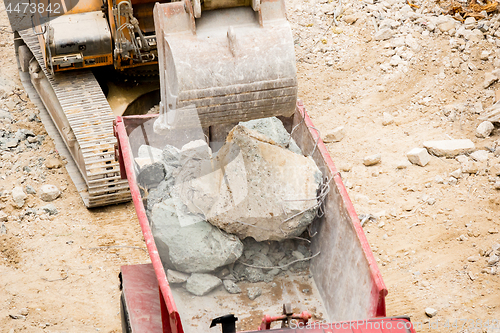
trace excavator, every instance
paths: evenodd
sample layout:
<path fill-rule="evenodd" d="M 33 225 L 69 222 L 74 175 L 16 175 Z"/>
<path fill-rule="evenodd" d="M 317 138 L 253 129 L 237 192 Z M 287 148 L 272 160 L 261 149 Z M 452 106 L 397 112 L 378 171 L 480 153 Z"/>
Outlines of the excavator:
<path fill-rule="evenodd" d="M 188 106 L 196 110 L 203 129 L 209 132 L 211 127 L 270 116 L 289 116 L 294 112 L 297 98 L 297 81 L 292 33 L 286 17 L 284 0 L 183 0 L 174 2 L 145 0 L 3 0 L 14 33 L 16 50 L 21 75 L 28 73 L 31 82 L 76 164 L 83 186 L 77 187 L 87 208 L 98 207 L 130 200 L 128 183 L 120 177 L 120 167 L 115 157 L 116 141 L 113 131 L 113 121 L 117 115 L 144 114 L 159 102 L 160 115 L 180 112 Z"/>

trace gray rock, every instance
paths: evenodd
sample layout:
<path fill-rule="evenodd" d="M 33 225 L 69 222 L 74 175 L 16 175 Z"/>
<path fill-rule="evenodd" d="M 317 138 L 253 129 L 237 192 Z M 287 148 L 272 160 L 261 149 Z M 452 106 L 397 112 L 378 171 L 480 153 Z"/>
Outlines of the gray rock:
<path fill-rule="evenodd" d="M 46 184 L 41 186 L 39 190 L 40 194 L 40 197 L 43 201 L 50 202 L 56 199 L 60 196 L 61 193 L 59 189 L 54 185 L 48 184 Z"/>
<path fill-rule="evenodd" d="M 58 211 L 56 207 L 52 204 L 48 204 L 39 208 L 44 212 L 49 214 L 50 215 L 57 215 L 58 213 Z"/>
<path fill-rule="evenodd" d="M 25 202 L 25 200 L 27 197 L 27 196 L 22 187 L 18 186 L 12 190 L 12 196 L 14 203 L 17 208 L 22 208 Z"/>
<path fill-rule="evenodd" d="M 374 154 L 376 155 L 372 155 L 364 157 L 363 162 L 364 165 L 367 166 L 372 166 L 377 164 L 381 162 L 381 155 L 379 154 Z"/>
<path fill-rule="evenodd" d="M 339 126 L 331 130 L 326 132 L 324 137 L 323 140 L 326 143 L 338 142 L 342 140 L 345 136 L 344 126 Z"/>
<path fill-rule="evenodd" d="M 425 314 L 429 317 L 431 318 L 437 315 L 437 310 L 429 307 L 425 309 Z"/>
<path fill-rule="evenodd" d="M 261 267 L 265 268 L 266 267 L 270 267 L 267 269 L 270 269 L 273 265 L 271 261 L 267 256 L 262 253 L 258 252 L 251 256 L 252 264 L 252 265 Z"/>
<path fill-rule="evenodd" d="M 162 162 L 153 162 L 155 163 L 145 165 L 141 168 L 137 177 L 137 181 L 139 185 L 146 189 L 150 189 L 159 185 L 161 181 L 165 180 L 166 173 L 164 165 Z"/>
<path fill-rule="evenodd" d="M 483 121 L 476 129 L 475 136 L 481 138 L 485 138 L 489 137 L 494 128 L 494 124 L 489 121 Z"/>
<path fill-rule="evenodd" d="M 222 284 L 221 280 L 215 276 L 208 274 L 204 274 L 194 273 L 187 279 L 186 284 L 186 290 L 193 294 L 197 296 L 203 296 L 207 294 L 218 287 Z"/>
<path fill-rule="evenodd" d="M 431 157 L 425 148 L 413 148 L 412 150 L 407 153 L 408 160 L 413 164 L 415 164 L 423 167 L 427 165 L 430 161 Z"/>
<path fill-rule="evenodd" d="M 0 227 L 0 234 L 7 234 L 7 229 L 4 223 L 2 222 L 1 226 Z"/>
<path fill-rule="evenodd" d="M 32 186 L 28 185 L 26 187 L 26 192 L 27 194 L 31 194 L 36 195 L 37 192 L 36 191 Z"/>
<path fill-rule="evenodd" d="M 239 124 L 249 129 L 254 130 L 268 137 L 282 147 L 290 150 L 298 154 L 302 154 L 301 150 L 287 131 L 280 120 L 275 117 L 270 117 L 268 118 L 264 118 L 252 120 L 245 122 L 240 122 Z"/>
<path fill-rule="evenodd" d="M 159 203 L 167 199 L 171 198 L 171 190 L 174 184 L 173 177 L 172 179 L 166 180 L 161 181 L 157 187 L 149 190 L 147 197 L 147 211 L 150 212 L 155 204 Z"/>
<path fill-rule="evenodd" d="M 167 269 L 167 279 L 170 284 L 180 284 L 186 282 L 190 276 L 190 275 L 185 273 Z"/>
<path fill-rule="evenodd" d="M 264 281 L 265 277 L 265 274 L 264 274 L 262 269 L 253 267 L 246 267 L 244 275 L 246 279 L 250 282 L 254 283 Z"/>
<path fill-rule="evenodd" d="M 215 160 L 216 170 L 222 170 L 218 174 L 214 173 L 213 177 L 219 177 L 216 183 L 221 184 L 217 199 L 207 215 L 207 220 L 217 227 L 241 238 L 252 237 L 257 241 L 270 240 L 280 240 L 300 235 L 312 221 L 316 214 L 315 202 L 294 199 L 316 198 L 318 188 L 322 180 L 322 174 L 312 159 L 289 151 L 269 142 L 268 138 L 255 131 L 250 130 L 237 124 L 229 134 L 225 144 L 219 151 Z"/>
<path fill-rule="evenodd" d="M 247 295 L 250 300 L 254 300 L 258 297 L 262 295 L 262 289 L 259 287 L 251 287 L 247 289 Z"/>
<path fill-rule="evenodd" d="M 227 280 L 223 280 L 223 284 L 225 289 L 231 294 L 236 294 L 241 293 L 241 288 L 234 282 L 230 280 L 226 279 Z"/>
<path fill-rule="evenodd" d="M 219 267 L 233 263 L 242 255 L 243 245 L 237 237 L 225 233 L 204 220 L 200 216 L 190 213 L 179 198 L 170 198 L 153 206 L 150 216 L 150 221 L 152 225 L 152 230 L 163 264 L 167 267 L 187 273 L 212 271 Z"/>
<path fill-rule="evenodd" d="M 472 152 L 475 148 L 474 144 L 471 140 L 467 139 L 462 139 L 458 140 L 448 140 L 426 141 L 422 144 L 430 153 L 440 157 L 442 156 L 447 157 L 454 157 L 458 155 Z"/>
<path fill-rule="evenodd" d="M 392 29 L 388 28 L 383 28 L 385 29 L 381 29 L 374 34 L 374 40 L 379 41 L 385 40 L 389 39 L 394 36 L 395 33 Z"/>

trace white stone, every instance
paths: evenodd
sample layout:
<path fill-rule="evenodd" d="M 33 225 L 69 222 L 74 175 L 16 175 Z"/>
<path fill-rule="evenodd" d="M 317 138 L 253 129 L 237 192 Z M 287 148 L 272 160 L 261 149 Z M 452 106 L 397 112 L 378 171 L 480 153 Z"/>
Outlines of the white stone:
<path fill-rule="evenodd" d="M 494 124 L 489 121 L 483 121 L 476 129 L 475 136 L 481 138 L 485 138 L 489 137 L 494 128 Z"/>
<path fill-rule="evenodd" d="M 39 190 L 40 196 L 40 198 L 44 201 L 48 202 L 52 201 L 56 199 L 60 196 L 61 192 L 55 185 L 45 184 L 47 185 L 42 185 Z"/>
<path fill-rule="evenodd" d="M 489 154 L 487 151 L 483 150 L 478 150 L 470 154 L 470 157 L 476 161 L 479 162 L 484 162 L 488 160 L 489 158 Z"/>
<path fill-rule="evenodd" d="M 0 222 L 7 222 L 8 218 L 8 214 L 4 213 L 6 212 L 0 211 Z"/>
<path fill-rule="evenodd" d="M 405 159 L 405 160 L 398 161 L 396 164 L 396 169 L 405 169 L 410 166 L 411 166 L 411 163 L 409 161 Z"/>
<path fill-rule="evenodd" d="M 372 155 L 364 157 L 363 162 L 364 165 L 366 166 L 370 166 L 375 165 L 381 162 L 381 154 L 374 154 L 376 155 Z"/>
<path fill-rule="evenodd" d="M 450 176 L 456 179 L 457 179 L 461 178 L 462 174 L 462 169 L 460 168 L 458 169 L 457 169 L 450 173 Z"/>
<path fill-rule="evenodd" d="M 180 284 L 186 282 L 190 275 L 185 273 L 173 270 L 167 269 L 167 279 L 170 284 Z"/>
<path fill-rule="evenodd" d="M 226 144 L 220 149 L 214 162 L 215 170 L 224 170 L 224 175 L 220 174 L 220 186 L 217 200 L 206 214 L 207 221 L 228 233 L 236 235 L 242 239 L 252 236 L 256 241 L 273 240 L 281 240 L 292 237 L 299 236 L 309 225 L 316 214 L 316 207 L 309 201 L 299 201 L 298 198 L 315 198 L 322 179 L 322 174 L 312 159 L 292 152 L 270 142 L 268 138 L 257 132 L 238 125 L 229 134 L 226 140 Z"/>
<path fill-rule="evenodd" d="M 204 274 L 194 273 L 188 278 L 185 286 L 187 291 L 197 296 L 203 296 L 207 294 L 218 287 L 222 284 L 221 280 L 215 276 L 208 274 Z"/>
<path fill-rule="evenodd" d="M 388 28 L 385 28 L 378 31 L 374 34 L 374 40 L 379 41 L 390 39 L 394 34 L 394 32 L 392 29 Z"/>
<path fill-rule="evenodd" d="M 423 145 L 430 153 L 440 157 L 454 157 L 458 155 L 472 152 L 475 148 L 474 144 L 471 140 L 467 139 L 460 139 L 456 140 L 445 140 L 427 141 L 423 142 Z"/>
<path fill-rule="evenodd" d="M 488 60 L 490 53 L 489 51 L 485 50 L 483 51 L 482 51 L 480 55 L 480 59 L 485 61 Z"/>
<path fill-rule="evenodd" d="M 429 307 L 425 309 L 425 314 L 429 317 L 431 318 L 437 315 L 437 310 Z"/>
<path fill-rule="evenodd" d="M 419 52 L 421 48 L 418 42 L 413 36 L 409 34 L 409 35 L 406 36 L 405 41 L 406 46 L 410 48 L 413 52 Z"/>
<path fill-rule="evenodd" d="M 425 148 L 413 148 L 412 150 L 407 153 L 408 160 L 412 163 L 423 167 L 427 165 L 430 161 L 431 157 Z"/>
<path fill-rule="evenodd" d="M 461 169 L 462 173 L 476 174 L 479 170 L 480 167 L 478 163 L 476 162 L 468 161 L 468 162 L 461 164 Z"/>
<path fill-rule="evenodd" d="M 487 72 L 484 77 L 483 88 L 487 88 L 498 80 L 498 77 L 492 73 L 491 72 Z"/>
<path fill-rule="evenodd" d="M 338 142 L 342 140 L 345 136 L 344 126 L 339 126 L 330 131 L 328 131 L 324 137 L 323 141 L 326 143 Z"/>
<path fill-rule="evenodd" d="M 448 32 L 453 29 L 455 29 L 455 23 L 451 21 L 447 21 L 447 22 L 442 23 L 437 26 L 440 31 L 443 32 Z"/>
<path fill-rule="evenodd" d="M 12 196 L 14 203 L 17 208 L 22 208 L 25 202 L 26 197 L 27 199 L 27 195 L 24 191 L 22 187 L 18 186 L 12 190 Z"/>
<path fill-rule="evenodd" d="M 390 113 L 386 112 L 383 113 L 383 118 L 382 125 L 385 126 L 389 125 L 394 123 L 394 118 Z"/>

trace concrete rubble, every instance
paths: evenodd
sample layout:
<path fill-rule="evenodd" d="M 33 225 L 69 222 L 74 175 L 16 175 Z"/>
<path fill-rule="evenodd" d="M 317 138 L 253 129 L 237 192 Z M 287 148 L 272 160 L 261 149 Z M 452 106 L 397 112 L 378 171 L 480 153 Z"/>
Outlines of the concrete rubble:
<path fill-rule="evenodd" d="M 303 200 L 316 198 L 318 189 L 322 179 L 322 175 L 312 159 L 285 150 L 275 144 L 266 137 L 240 126 L 236 126 L 229 134 L 225 144 L 219 151 L 215 160 L 217 164 L 224 168 L 224 177 L 227 181 L 220 187 L 218 199 L 207 214 L 207 220 L 217 227 L 241 238 L 252 237 L 258 241 L 271 240 L 281 240 L 300 235 L 312 221 L 316 214 L 317 206 L 314 200 Z"/>
<path fill-rule="evenodd" d="M 474 143 L 469 139 L 461 139 L 457 140 L 447 140 L 427 141 L 423 142 L 423 146 L 432 154 L 439 157 L 454 157 L 461 154 L 469 153 L 474 151 L 475 147 Z"/>
<path fill-rule="evenodd" d="M 219 267 L 233 263 L 242 255 L 243 245 L 237 237 L 221 231 L 197 215 L 190 213 L 179 198 L 171 198 L 154 205 L 150 215 L 151 227 L 160 256 L 165 266 L 185 273 L 202 272 L 210 272 Z"/>
<path fill-rule="evenodd" d="M 431 157 L 425 148 L 415 148 L 413 149 L 407 153 L 408 160 L 413 164 L 415 164 L 423 167 L 427 165 L 430 161 Z"/>
<path fill-rule="evenodd" d="M 222 281 L 218 277 L 208 274 L 193 274 L 186 280 L 186 290 L 193 294 L 197 296 L 203 296 L 207 294 L 221 285 Z"/>
<path fill-rule="evenodd" d="M 315 200 L 298 200 L 305 198 L 315 198 L 323 176 L 312 159 L 303 155 L 277 118 L 245 122 L 234 127 L 229 134 L 224 145 L 214 155 L 205 140 L 193 140 L 179 148 L 167 145 L 162 149 L 141 145 L 135 158 L 138 183 L 142 190 L 153 235 L 170 283 L 184 287 L 194 295 L 203 295 L 222 284 L 229 293 L 240 293 L 239 281 L 257 282 L 272 281 L 274 277 L 289 269 L 299 271 L 309 268 L 307 259 L 311 254 L 307 247 L 287 238 L 301 235 L 316 216 L 317 205 Z M 212 282 L 200 285 L 200 276 Z M 306 260 L 297 260 L 297 255 Z"/>

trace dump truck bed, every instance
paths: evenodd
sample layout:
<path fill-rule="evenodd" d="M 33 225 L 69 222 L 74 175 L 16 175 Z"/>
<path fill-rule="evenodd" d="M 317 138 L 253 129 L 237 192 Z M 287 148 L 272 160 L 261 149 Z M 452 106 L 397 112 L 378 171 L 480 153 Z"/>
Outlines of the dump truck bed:
<path fill-rule="evenodd" d="M 316 320 L 326 320 L 332 322 L 359 321 L 386 315 L 385 304 L 386 289 L 374 257 L 340 176 L 325 146 L 307 114 L 301 102 L 298 102 L 295 114 L 291 117 L 281 119 L 286 128 L 305 155 L 310 155 L 322 172 L 330 187 L 322 208 L 323 216 L 314 220 L 311 231 L 315 236 L 311 238 L 311 252 L 320 254 L 311 259 L 308 274 L 293 273 L 282 275 L 273 281 L 277 285 L 286 286 L 287 292 L 279 295 L 277 291 L 284 289 L 262 284 L 264 295 L 251 302 L 244 293 L 230 296 L 223 290 L 216 291 L 200 298 L 188 295 L 182 290 L 178 290 L 169 285 L 150 227 L 134 170 L 134 158 L 137 154 L 138 146 L 128 138 L 134 130 L 139 128 L 156 116 L 134 116 L 117 118 L 115 130 L 119 140 L 119 158 L 123 172 L 128 178 L 136 210 L 150 256 L 154 273 L 159 290 L 158 296 L 161 313 L 163 332 L 178 332 L 205 331 L 209 329 L 206 325 L 215 316 L 233 313 L 245 324 L 245 320 L 251 322 L 254 327 L 241 327 L 246 330 L 258 328 L 258 321 L 251 318 L 260 318 L 265 314 L 280 315 L 283 302 L 292 303 L 295 311 L 309 311 L 316 315 Z M 128 312 L 130 325 L 142 323 L 147 326 L 156 316 L 145 316 L 142 310 L 135 311 L 129 307 Z M 127 294 L 126 273 L 123 277 L 124 294 Z M 127 287 L 131 289 L 138 288 L 131 282 Z M 133 298 L 142 298 L 140 293 L 135 292 Z M 155 136 L 149 136 L 148 140 L 152 145 Z M 395 330 L 392 332 L 411 332 L 406 330 Z M 128 304 L 138 303 L 131 299 Z M 248 286 L 242 285 L 242 290 Z"/>

